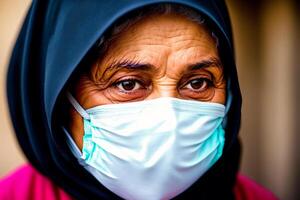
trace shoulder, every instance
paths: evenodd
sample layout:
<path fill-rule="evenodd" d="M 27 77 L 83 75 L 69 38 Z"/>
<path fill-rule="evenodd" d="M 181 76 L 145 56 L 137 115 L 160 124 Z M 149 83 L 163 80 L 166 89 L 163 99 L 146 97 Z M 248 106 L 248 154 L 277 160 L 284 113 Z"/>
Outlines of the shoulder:
<path fill-rule="evenodd" d="M 0 200 L 17 200 L 21 199 L 26 200 L 36 200 L 40 199 L 53 200 L 71 200 L 70 196 L 61 189 L 54 185 L 52 181 L 51 181 L 46 177 L 41 174 L 30 165 L 28 164 L 21 167 L 9 175 L 0 180 Z"/>
<path fill-rule="evenodd" d="M 237 177 L 236 183 L 234 188 L 234 192 L 236 199 L 237 200 L 277 200 L 277 198 L 269 191 L 260 185 L 256 183 L 252 180 L 245 176 L 239 174 Z"/>

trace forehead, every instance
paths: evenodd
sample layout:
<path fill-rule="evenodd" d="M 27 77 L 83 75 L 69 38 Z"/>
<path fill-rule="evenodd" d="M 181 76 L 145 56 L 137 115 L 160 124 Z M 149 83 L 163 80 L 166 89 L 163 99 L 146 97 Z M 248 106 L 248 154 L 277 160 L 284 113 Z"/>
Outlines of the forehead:
<path fill-rule="evenodd" d="M 181 61 L 190 60 L 196 62 L 198 61 L 196 59 L 211 57 L 217 57 L 217 48 L 214 39 L 211 34 L 204 25 L 194 22 L 183 16 L 175 14 L 168 14 L 164 15 L 154 15 L 146 17 L 133 24 L 128 28 L 124 30 L 111 41 L 108 48 L 100 62 L 105 65 L 102 68 L 111 63 L 121 59 L 136 60 L 143 62 L 151 62 L 154 66 L 158 66 L 160 62 L 166 58 L 169 58 L 181 56 Z"/>
<path fill-rule="evenodd" d="M 190 20 L 187 17 L 176 14 L 167 14 L 163 15 L 153 15 L 143 18 L 130 26 L 125 30 L 119 34 L 110 46 L 114 45 L 123 44 L 130 44 L 133 42 L 137 43 L 142 42 L 146 42 L 153 45 L 158 44 L 164 43 L 170 45 L 174 44 L 174 40 L 179 40 L 176 38 L 183 38 L 186 40 L 200 40 L 204 42 L 209 42 L 213 43 L 213 39 L 211 35 L 204 25 Z M 163 38 L 165 40 L 159 40 Z"/>

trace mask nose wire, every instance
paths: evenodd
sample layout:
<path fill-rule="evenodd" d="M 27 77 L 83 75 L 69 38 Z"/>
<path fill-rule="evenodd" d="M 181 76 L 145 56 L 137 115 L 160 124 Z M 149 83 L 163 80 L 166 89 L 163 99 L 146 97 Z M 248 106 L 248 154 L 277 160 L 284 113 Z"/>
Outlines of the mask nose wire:
<path fill-rule="evenodd" d="M 90 118 L 89 114 L 86 111 L 78 102 L 73 96 L 70 92 L 66 92 L 68 93 L 66 94 L 69 101 L 77 112 L 85 119 L 89 120 Z"/>

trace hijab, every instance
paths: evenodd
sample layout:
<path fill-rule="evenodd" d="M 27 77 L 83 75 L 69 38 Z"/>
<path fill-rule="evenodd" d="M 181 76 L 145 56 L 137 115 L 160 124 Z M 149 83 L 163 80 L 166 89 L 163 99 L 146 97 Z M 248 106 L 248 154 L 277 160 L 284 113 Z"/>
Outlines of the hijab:
<path fill-rule="evenodd" d="M 66 145 L 66 139 L 58 125 L 61 118 L 56 114 L 64 105 L 59 104 L 62 95 L 68 81 L 92 50 L 100 37 L 117 21 L 130 12 L 147 6 L 162 3 L 175 3 L 190 7 L 197 11 L 209 21 L 219 41 L 219 51 L 225 70 L 227 81 L 227 91 L 226 116 L 224 122 L 226 141 L 223 155 L 217 163 L 186 191 L 179 195 L 176 199 L 196 197 L 200 199 L 233 199 L 232 191 L 239 163 L 240 147 L 237 137 L 240 125 L 241 98 L 234 57 L 233 42 L 230 21 L 224 0 L 175 0 L 171 1 L 161 0 L 133 0 L 111 1 L 64 1 L 49 0 L 47 1 L 33 1 L 25 19 L 14 48 L 8 70 L 7 79 L 7 92 L 10 114 L 18 141 L 29 162 L 40 172 L 77 199 L 116 199 L 120 198 L 100 184 L 93 176 L 83 169 Z"/>

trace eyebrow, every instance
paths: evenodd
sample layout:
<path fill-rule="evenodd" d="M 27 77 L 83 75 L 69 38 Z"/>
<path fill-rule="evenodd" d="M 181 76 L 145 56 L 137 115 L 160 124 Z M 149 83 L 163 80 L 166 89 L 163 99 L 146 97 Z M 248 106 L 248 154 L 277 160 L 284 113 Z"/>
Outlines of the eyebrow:
<path fill-rule="evenodd" d="M 156 68 L 152 65 L 147 63 L 141 63 L 138 61 L 125 60 L 123 61 L 116 61 L 108 65 L 108 66 L 105 70 L 103 74 L 104 74 L 111 71 L 115 71 L 121 69 L 135 70 L 148 71 L 152 71 Z"/>
<path fill-rule="evenodd" d="M 215 66 L 219 68 L 223 68 L 222 67 L 221 61 L 217 58 L 210 58 L 203 60 L 199 62 L 191 64 L 189 64 L 186 71 L 192 71 L 201 69 L 206 68 L 211 66 Z"/>
<path fill-rule="evenodd" d="M 123 61 L 116 61 L 108 65 L 103 74 L 104 74 L 111 71 L 115 71 L 121 69 L 135 70 L 148 71 L 154 71 L 158 70 L 158 68 L 148 63 L 141 63 L 138 61 L 125 60 Z M 222 68 L 222 65 L 219 59 L 215 58 L 207 58 L 209 59 L 202 60 L 202 61 L 191 64 L 188 64 L 186 70 L 184 71 L 192 71 L 201 69 L 206 68 L 210 66 L 215 66 L 219 68 Z"/>

